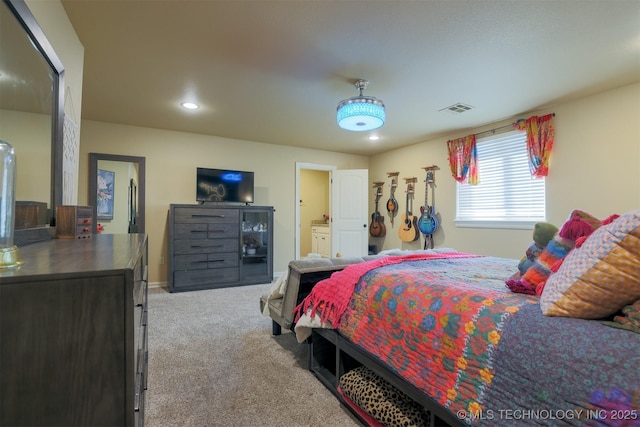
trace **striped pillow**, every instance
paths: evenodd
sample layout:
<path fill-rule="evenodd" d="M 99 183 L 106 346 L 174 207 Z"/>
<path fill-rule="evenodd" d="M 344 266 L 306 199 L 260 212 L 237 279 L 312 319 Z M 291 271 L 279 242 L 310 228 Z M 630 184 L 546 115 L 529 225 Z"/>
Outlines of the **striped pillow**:
<path fill-rule="evenodd" d="M 600 227 L 588 237 L 580 248 L 576 248 L 568 254 L 557 272 L 549 277 L 541 297 L 540 304 L 544 315 L 596 319 L 610 316 L 640 298 L 640 209 L 626 213 L 609 224 Z"/>

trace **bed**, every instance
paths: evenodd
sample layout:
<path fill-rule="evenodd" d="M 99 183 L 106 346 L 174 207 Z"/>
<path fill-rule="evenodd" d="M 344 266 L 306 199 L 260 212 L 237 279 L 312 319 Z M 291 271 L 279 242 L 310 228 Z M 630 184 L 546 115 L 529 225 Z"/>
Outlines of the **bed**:
<path fill-rule="evenodd" d="M 332 371 L 335 378 L 325 379 L 324 383 L 353 404 L 342 392 L 340 378 L 356 366 L 367 365 L 421 405 L 450 424 L 479 426 L 512 425 L 640 426 L 640 332 L 612 321 L 615 317 L 586 318 L 544 315 L 540 296 L 514 293 L 504 283 L 513 273 L 518 260 L 470 254 L 447 250 L 385 257 L 349 266 L 317 284 L 299 306 L 295 331 L 298 341 L 321 340 L 309 354 L 317 372 Z M 632 293 L 623 299 L 627 305 L 632 297 L 640 300 L 640 269 L 637 260 L 625 260 L 625 286 Z M 631 225 L 634 236 L 629 250 L 637 255 L 640 250 L 639 214 L 635 211 Z M 603 242 L 589 236 L 582 248 L 602 251 Z M 575 261 L 568 259 L 583 249 L 572 251 L 565 261 L 569 275 L 576 270 Z M 336 348 L 349 357 L 349 362 L 334 361 Z M 604 236 L 616 235 L 609 230 Z"/>

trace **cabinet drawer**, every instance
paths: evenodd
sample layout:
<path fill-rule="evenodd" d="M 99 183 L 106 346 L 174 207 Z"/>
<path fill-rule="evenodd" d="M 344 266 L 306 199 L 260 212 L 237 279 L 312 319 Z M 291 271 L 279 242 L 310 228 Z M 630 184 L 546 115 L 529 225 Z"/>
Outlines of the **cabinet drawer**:
<path fill-rule="evenodd" d="M 174 224 L 174 239 L 188 239 L 192 240 L 199 239 L 206 239 L 208 234 L 208 224 L 204 223 L 188 223 L 184 224 Z"/>
<path fill-rule="evenodd" d="M 186 255 L 176 255 L 174 261 L 175 270 L 198 270 L 232 267 L 237 267 L 239 263 L 239 257 L 237 252 L 227 252 L 229 253 Z"/>
<path fill-rule="evenodd" d="M 238 253 L 239 249 L 239 243 L 238 239 L 207 239 L 205 240 L 179 240 L 175 241 L 175 246 L 174 250 L 175 254 L 201 254 L 214 253 L 233 252 Z"/>
<path fill-rule="evenodd" d="M 139 417 L 143 417 L 144 411 L 144 373 L 140 372 L 136 374 L 135 384 L 134 407 L 134 411 L 140 413 Z M 136 424 L 137 426 L 137 419 Z"/>
<path fill-rule="evenodd" d="M 239 223 L 239 211 L 236 209 L 223 209 L 190 207 L 192 208 L 176 208 L 174 212 L 176 224 L 181 223 L 232 223 L 238 225 Z"/>
<path fill-rule="evenodd" d="M 147 290 L 148 286 L 147 277 L 147 268 L 145 265 L 142 269 L 141 277 L 139 277 L 137 272 L 134 273 L 135 279 L 133 291 L 134 304 L 137 306 L 142 306 L 145 311 L 147 306 Z"/>
<path fill-rule="evenodd" d="M 93 208 L 90 206 L 77 206 L 76 209 L 76 213 L 79 219 L 82 218 L 92 218 L 93 214 Z"/>
<path fill-rule="evenodd" d="M 146 326 L 142 324 L 143 314 L 142 306 L 135 306 L 133 314 L 133 325 L 134 329 L 133 334 L 133 343 L 135 351 L 137 352 L 144 347 L 145 332 Z M 134 357 L 132 361 L 134 368 L 134 372 L 138 372 L 141 370 L 138 362 L 138 358 Z"/>
<path fill-rule="evenodd" d="M 176 240 L 183 239 L 194 239 L 230 238 L 234 238 L 238 236 L 238 228 L 236 223 L 189 223 L 185 224 L 175 224 L 174 237 Z"/>
<path fill-rule="evenodd" d="M 239 281 L 239 272 L 238 268 L 219 268 L 221 269 L 207 270 L 183 271 L 176 271 L 174 274 L 174 285 L 176 288 L 185 287 L 193 287 L 209 285 L 219 283 L 227 283 Z"/>
<path fill-rule="evenodd" d="M 329 235 L 330 233 L 330 228 L 326 226 L 313 226 L 312 229 L 312 233 L 316 234 Z"/>
<path fill-rule="evenodd" d="M 90 223 L 86 224 L 77 224 L 75 234 L 77 238 L 84 238 L 91 237 L 92 231 L 92 225 L 93 224 Z"/>
<path fill-rule="evenodd" d="M 147 281 L 147 276 L 148 272 L 147 267 L 148 263 L 147 262 L 146 254 L 143 254 L 137 261 L 134 270 L 134 281 L 138 282 L 141 281 Z"/>

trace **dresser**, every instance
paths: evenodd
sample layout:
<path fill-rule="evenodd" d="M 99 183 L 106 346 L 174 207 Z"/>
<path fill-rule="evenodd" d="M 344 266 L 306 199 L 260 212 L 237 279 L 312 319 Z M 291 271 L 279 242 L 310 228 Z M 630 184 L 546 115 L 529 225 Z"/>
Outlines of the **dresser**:
<path fill-rule="evenodd" d="M 273 279 L 273 207 L 255 206 L 237 206 L 210 204 L 192 205 L 171 204 L 170 208 L 169 255 L 169 287 L 172 292 L 196 290 L 263 283 L 270 283 Z"/>
<path fill-rule="evenodd" d="M 143 234 L 95 235 L 89 239 L 56 239 L 24 246 L 19 249 L 25 264 L 18 269 L 0 270 L 0 425 L 27 426 L 143 426 L 148 353 L 147 338 L 147 237 Z"/>

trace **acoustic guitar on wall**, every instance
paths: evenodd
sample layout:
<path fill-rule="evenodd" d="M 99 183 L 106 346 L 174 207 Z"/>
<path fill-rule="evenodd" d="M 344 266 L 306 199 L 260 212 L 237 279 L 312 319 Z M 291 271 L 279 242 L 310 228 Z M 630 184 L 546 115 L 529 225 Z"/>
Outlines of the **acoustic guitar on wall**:
<path fill-rule="evenodd" d="M 407 185 L 406 200 L 406 210 L 402 217 L 402 223 L 399 228 L 398 233 L 400 239 L 405 242 L 413 242 L 419 238 L 419 231 L 417 227 L 417 219 L 412 213 L 409 209 L 409 201 L 410 195 L 413 195 L 414 191 L 413 184 L 409 182 Z"/>
<path fill-rule="evenodd" d="M 375 206 L 375 211 L 372 215 L 370 227 L 369 226 L 370 235 L 373 237 L 384 237 L 386 234 L 386 227 L 384 223 L 384 217 L 379 213 L 378 207 L 379 201 L 382 195 L 382 187 L 378 185 L 376 193 Z"/>

